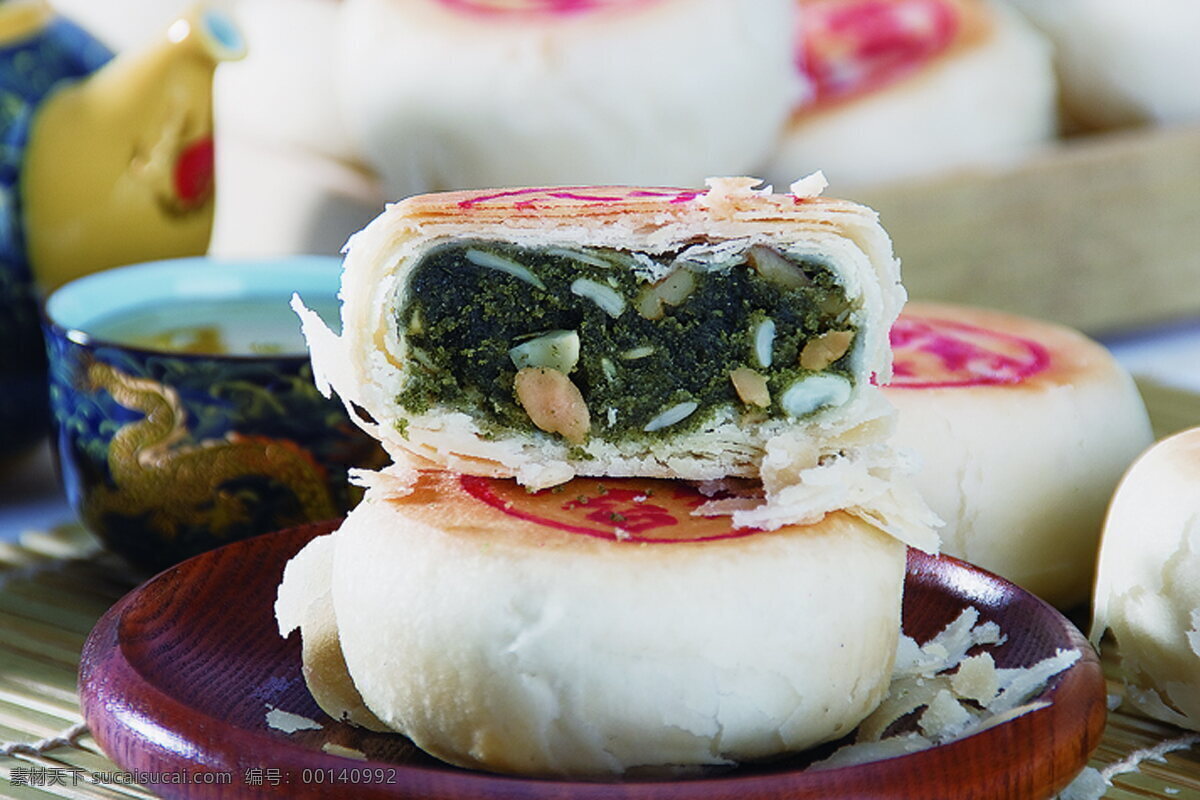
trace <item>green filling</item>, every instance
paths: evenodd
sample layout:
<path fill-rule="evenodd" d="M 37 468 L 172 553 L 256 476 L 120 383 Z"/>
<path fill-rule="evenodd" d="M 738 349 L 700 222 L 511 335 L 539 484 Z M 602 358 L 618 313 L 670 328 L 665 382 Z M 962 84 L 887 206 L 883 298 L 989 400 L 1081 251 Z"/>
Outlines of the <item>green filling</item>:
<path fill-rule="evenodd" d="M 695 289 L 678 305 L 663 305 L 661 319 L 647 319 L 638 312 L 638 297 L 651 284 L 628 267 L 630 254 L 605 248 L 533 249 L 488 240 L 442 244 L 426 254 L 411 275 L 407 304 L 399 312 L 398 326 L 410 344 L 411 368 L 397 398 L 399 406 L 416 415 L 438 406 L 463 411 L 485 422 L 493 436 L 507 431 L 528 432 L 536 429 L 513 390 L 517 370 L 509 350 L 549 331 L 575 331 L 579 338 L 579 357 L 568 377 L 580 390 L 590 412 L 590 434 L 615 442 L 672 436 L 701 427 L 718 409 L 729 407 L 764 418 L 786 416 L 778 401 L 795 382 L 815 372 L 798 365 L 805 343 L 828 330 L 847 330 L 850 305 L 827 267 L 818 262 L 781 254 L 807 276 L 806 285 L 790 288 L 766 279 L 747 264 L 745 253 L 728 262 L 694 271 Z M 773 402 L 762 410 L 743 401 L 730 381 L 730 371 L 745 365 L 765 376 Z M 616 317 L 599 302 L 571 291 L 580 277 L 610 288 L 625 301 L 623 311 Z M 775 323 L 771 366 L 763 368 L 756 358 L 756 328 L 767 318 Z M 684 403 L 696 403 L 696 410 L 680 420 L 648 433 L 643 429 L 666 411 Z M 849 365 L 853 348 L 819 372 L 854 382 Z M 529 274 L 480 265 L 479 252 L 520 264 Z M 655 255 L 658 263 L 670 263 L 676 254 Z"/>

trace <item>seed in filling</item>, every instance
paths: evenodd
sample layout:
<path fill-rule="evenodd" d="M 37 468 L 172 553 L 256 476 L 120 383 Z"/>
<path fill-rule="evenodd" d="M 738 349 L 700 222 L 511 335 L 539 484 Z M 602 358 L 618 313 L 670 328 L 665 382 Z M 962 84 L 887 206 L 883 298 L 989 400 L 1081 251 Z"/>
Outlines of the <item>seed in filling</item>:
<path fill-rule="evenodd" d="M 770 405 L 770 397 L 769 388 L 766 380 L 759 372 L 744 366 L 735 369 L 729 374 L 737 394 L 744 404 L 766 408 Z"/>
<path fill-rule="evenodd" d="M 834 330 L 822 334 L 808 341 L 801 352 L 799 362 L 802 368 L 818 371 L 822 370 L 842 357 L 848 350 L 853 339 L 853 332 L 848 330 Z"/>
<path fill-rule="evenodd" d="M 565 374 L 554 369 L 534 367 L 525 367 L 518 371 L 514 380 L 514 389 L 518 400 L 535 426 L 547 432 L 561 434 L 567 441 L 577 444 L 585 441 L 590 425 L 590 412 L 579 390 Z"/>
<path fill-rule="evenodd" d="M 436 245 L 411 271 L 407 297 L 395 323 L 407 338 L 409 362 L 396 402 L 412 415 L 438 408 L 460 410 L 479 420 L 487 436 L 540 430 L 577 445 L 596 435 L 613 442 L 655 441 L 700 429 L 718 413 L 730 409 L 748 419 L 797 418 L 846 401 L 853 388 L 852 362 L 856 331 L 849 321 L 853 308 L 829 269 L 822 262 L 760 245 L 700 241 L 677 252 L 653 254 L 594 247 L 524 247 L 497 241 L 474 240 Z"/>

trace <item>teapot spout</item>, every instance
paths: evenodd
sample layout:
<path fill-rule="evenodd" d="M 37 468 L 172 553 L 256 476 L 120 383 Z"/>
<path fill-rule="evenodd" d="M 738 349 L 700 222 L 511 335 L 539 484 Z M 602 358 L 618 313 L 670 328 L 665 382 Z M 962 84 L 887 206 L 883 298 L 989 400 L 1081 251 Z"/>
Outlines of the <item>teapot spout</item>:
<path fill-rule="evenodd" d="M 34 277 L 43 289 L 51 289 L 80 275 L 120 264 L 205 253 L 213 220 L 212 78 L 218 62 L 242 58 L 246 45 L 235 23 L 223 10 L 203 3 L 170 25 L 161 40 L 139 51 L 126 51 L 89 77 L 54 92 L 40 108 L 32 126 L 21 182 L 27 252 Z"/>
<path fill-rule="evenodd" d="M 187 48 L 198 54 L 210 58 L 214 67 L 219 61 L 231 61 L 243 58 L 246 53 L 246 44 L 240 30 L 228 14 L 213 6 L 202 4 L 193 7 L 188 14 L 172 23 L 166 33 L 167 42 L 171 45 Z"/>

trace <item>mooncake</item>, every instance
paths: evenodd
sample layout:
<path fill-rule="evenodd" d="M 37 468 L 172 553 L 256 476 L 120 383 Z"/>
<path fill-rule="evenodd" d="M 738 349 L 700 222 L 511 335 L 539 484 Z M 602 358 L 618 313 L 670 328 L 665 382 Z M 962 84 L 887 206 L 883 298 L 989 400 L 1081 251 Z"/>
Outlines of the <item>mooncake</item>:
<path fill-rule="evenodd" d="M 1200 731 L 1200 579 L 1200 438 L 1200 427 L 1167 437 L 1144 452 L 1125 474 L 1112 500 L 1101 542 L 1094 599 L 1091 638 L 1099 647 L 1109 632 L 1119 654 L 1119 675 L 1127 683 L 1126 701 L 1146 715 L 1183 728 Z"/>
<path fill-rule="evenodd" d="M 347 670 L 339 636 L 331 592 L 332 574 L 335 543 L 332 533 L 315 538 L 287 563 L 277 594 L 274 610 L 280 633 L 285 638 L 295 629 L 301 633 L 301 671 L 311 695 L 320 708 L 334 719 L 379 732 L 390 730 L 365 705 Z"/>
<path fill-rule="evenodd" d="M 530 188 L 418 196 L 392 206 L 350 241 L 342 278 L 342 336 L 334 336 L 313 314 L 303 314 L 317 383 L 333 389 L 401 466 L 430 465 L 473 474 L 511 477 L 536 490 L 582 475 L 659 477 L 707 481 L 741 477 L 761 480 L 768 492 L 766 505 L 730 501 L 708 509 L 733 513 L 738 524 L 764 527 L 819 519 L 827 510 L 852 509 L 897 532 L 911 519 L 915 537 L 929 533 L 916 497 L 906 497 L 892 478 L 908 464 L 887 445 L 893 413 L 875 386 L 892 372 L 888 333 L 904 299 L 897 262 L 875 213 L 854 203 L 817 197 L 822 181 L 815 175 L 781 195 L 756 189 L 752 178 L 713 179 L 706 191 L 624 187 Z"/>
<path fill-rule="evenodd" d="M 698 519 L 689 513 L 707 498 L 683 483 L 648 479 L 577 479 L 557 489 L 531 493 L 509 480 L 426 471 L 406 497 L 389 496 L 372 488 L 335 534 L 313 541 L 317 561 L 332 562 L 327 595 L 319 583 L 281 588 L 284 633 L 293 626 L 305 592 L 332 607 L 346 673 L 317 677 L 343 687 L 347 676 L 371 714 L 439 759 L 468 768 L 525 775 L 588 778 L 704 771 L 804 749 L 850 732 L 887 692 L 899 634 L 906 551 L 901 542 L 846 514 L 832 513 L 815 525 L 767 532 L 735 528 L 728 518 Z"/>
<path fill-rule="evenodd" d="M 215 119 L 215 188 L 217 196 L 209 254 L 226 259 L 290 254 L 337 254 L 349 235 L 370 221 L 383 207 L 385 198 L 377 175 L 367 167 L 359 145 L 350 133 L 347 114 L 342 113 L 338 75 L 342 49 L 337 38 L 343 6 L 340 0 L 252 0 L 237 3 L 233 11 L 248 48 L 245 59 L 220 65 L 214 76 L 213 103 Z"/>
<path fill-rule="evenodd" d="M 1065 112 L 1072 122 L 1087 128 L 1106 128 L 1145 123 L 1179 124 L 1200 121 L 1200 93 L 1195 90 L 1195 76 L 1200 75 L 1200 49 L 1195 44 L 1200 25 L 1200 5 L 1190 0 L 1055 0 L 1006 0 L 1026 14 L 1054 43 Z"/>
<path fill-rule="evenodd" d="M 1041 35 L 1015 12 L 990 0 L 799 0 L 801 15 L 796 63 L 809 89 L 797 104 L 764 174 L 772 180 L 821 168 L 836 189 L 903 180 L 957 169 L 1004 164 L 1025 155 L 1057 133 L 1056 91 L 1051 48 Z"/>
<path fill-rule="evenodd" d="M 361 146 L 365 162 L 383 177 L 387 196 L 399 198 L 423 192 L 502 186 L 565 184 L 696 185 L 712 174 L 745 174 L 758 168 L 767 156 L 800 88 L 792 63 L 794 0 L 342 0 L 339 39 L 340 114 Z"/>
<path fill-rule="evenodd" d="M 923 463 L 913 482 L 942 521 L 942 551 L 996 572 L 1056 605 L 1067 609 L 1085 602 L 1090 595 L 1104 510 L 1124 470 L 1152 439 L 1147 412 L 1131 376 L 1104 347 L 1077 332 L 1058 325 L 994 311 L 946 304 L 910 303 L 891 331 L 896 375 L 884 393 L 899 412 L 894 445 L 915 452 Z"/>

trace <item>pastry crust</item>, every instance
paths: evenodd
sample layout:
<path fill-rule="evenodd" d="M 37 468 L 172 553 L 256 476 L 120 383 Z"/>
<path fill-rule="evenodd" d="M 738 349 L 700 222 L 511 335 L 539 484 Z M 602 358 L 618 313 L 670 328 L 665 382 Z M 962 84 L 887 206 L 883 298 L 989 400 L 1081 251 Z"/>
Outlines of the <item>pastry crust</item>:
<path fill-rule="evenodd" d="M 892 372 L 888 332 L 905 299 L 889 238 L 871 210 L 848 201 L 818 198 L 824 180 L 818 175 L 792 185 L 792 194 L 773 194 L 751 178 L 710 179 L 707 191 L 620 187 L 561 187 L 459 192 L 414 197 L 394 205 L 349 242 L 342 287 L 342 337 L 334 336 L 314 315 L 303 313 L 318 386 L 335 389 L 359 423 L 382 443 L 400 467 L 428 464 L 471 474 L 512 477 L 532 488 L 550 487 L 578 475 L 636 476 L 712 480 L 733 476 L 763 479 L 773 511 L 751 517 L 743 507 L 739 524 L 767 527 L 815 520 L 830 510 L 860 508 L 887 529 L 931 547 L 919 501 L 900 497 L 891 478 L 905 466 L 886 445 L 892 411 L 871 381 L 886 381 Z M 455 239 L 494 240 L 525 246 L 595 246 L 652 254 L 672 252 L 693 243 L 766 243 L 817 259 L 833 272 L 851 304 L 850 322 L 858 333 L 851 360 L 854 383 L 845 401 L 799 419 L 782 416 L 748 423 L 732 410 L 719 411 L 699 429 L 649 441 L 610 440 L 600 431 L 579 446 L 542 431 L 495 433 L 464 412 L 436 407 L 418 415 L 407 411 L 395 400 L 410 368 L 407 341 L 396 322 L 414 266 L 430 248 Z M 804 480 L 809 471 L 823 470 L 829 480 Z"/>
<path fill-rule="evenodd" d="M 331 584 L 335 543 L 331 534 L 313 538 L 286 566 L 274 608 L 281 636 L 286 637 L 296 630 L 300 631 L 302 647 L 302 673 L 307 686 L 315 701 L 330 717 L 378 732 L 390 730 L 366 708 L 348 673 L 338 635 L 336 618 L 332 600 Z"/>

